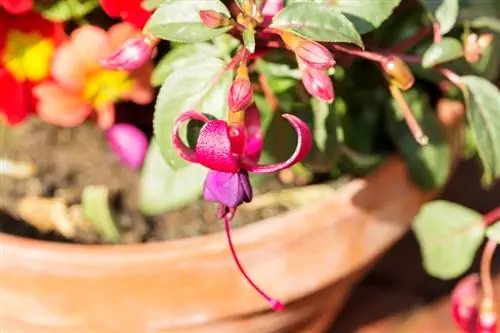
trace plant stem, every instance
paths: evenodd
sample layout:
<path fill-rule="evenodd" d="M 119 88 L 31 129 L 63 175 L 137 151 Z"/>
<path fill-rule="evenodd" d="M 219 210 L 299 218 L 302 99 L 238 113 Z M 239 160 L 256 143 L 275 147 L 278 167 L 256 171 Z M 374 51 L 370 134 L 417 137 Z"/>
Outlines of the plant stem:
<path fill-rule="evenodd" d="M 491 264 L 493 256 L 495 250 L 497 245 L 496 241 L 488 240 L 488 241 L 483 251 L 481 262 L 480 273 L 482 289 L 483 289 L 484 298 L 493 300 L 494 296 L 493 285 L 491 277 Z"/>
<path fill-rule="evenodd" d="M 390 84 L 389 88 L 392 95 L 399 107 L 414 138 L 420 145 L 426 145 L 428 142 L 428 137 L 424 133 L 416 119 L 413 114 L 411 108 L 408 104 L 399 88 L 392 84 Z"/>
<path fill-rule="evenodd" d="M 442 38 L 442 34 L 441 27 L 438 23 L 434 22 L 432 26 L 433 30 L 433 43 L 437 43 L 441 42 Z"/>
<path fill-rule="evenodd" d="M 330 44 L 330 49 L 346 53 L 352 55 L 364 58 L 369 60 L 378 62 L 380 63 L 386 60 L 386 56 L 383 55 L 378 53 L 367 51 L 362 50 L 354 48 L 347 46 L 339 45 L 341 44 Z"/>
<path fill-rule="evenodd" d="M 500 220 L 500 206 L 485 214 L 483 217 L 483 221 L 486 226 L 487 226 L 491 225 Z"/>
<path fill-rule="evenodd" d="M 432 27 L 424 27 L 423 29 L 419 30 L 414 34 L 408 37 L 402 41 L 396 44 L 395 44 L 388 49 L 387 48 L 387 52 L 395 52 L 395 53 L 404 51 L 410 47 L 416 44 L 422 39 L 426 36 L 432 31 Z"/>

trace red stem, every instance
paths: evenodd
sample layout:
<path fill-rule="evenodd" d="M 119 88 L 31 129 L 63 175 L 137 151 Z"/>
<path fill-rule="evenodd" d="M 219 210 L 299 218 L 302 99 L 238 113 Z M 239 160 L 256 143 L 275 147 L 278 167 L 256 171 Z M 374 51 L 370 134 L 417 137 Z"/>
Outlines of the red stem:
<path fill-rule="evenodd" d="M 225 229 L 230 250 L 233 258 L 239 270 L 250 285 L 269 302 L 273 310 L 280 311 L 284 309 L 284 305 L 280 301 L 273 298 L 266 294 L 262 289 L 258 287 L 248 275 L 242 265 L 236 253 L 234 245 L 232 241 L 230 230 L 230 218 L 226 217 L 224 219 Z"/>
<path fill-rule="evenodd" d="M 380 63 L 386 60 L 386 56 L 385 56 L 381 54 L 368 51 L 366 51 L 354 48 L 347 46 L 339 45 L 341 44 L 330 44 L 330 49 L 335 50 L 346 53 L 352 55 L 364 58 L 370 60 L 375 61 Z"/>
<path fill-rule="evenodd" d="M 500 206 L 485 214 L 483 217 L 483 221 L 487 227 L 488 226 L 491 225 L 500 220 Z"/>
<path fill-rule="evenodd" d="M 433 26 L 433 43 L 437 43 L 441 42 L 442 38 L 441 26 L 437 23 L 433 23 L 432 28 Z"/>

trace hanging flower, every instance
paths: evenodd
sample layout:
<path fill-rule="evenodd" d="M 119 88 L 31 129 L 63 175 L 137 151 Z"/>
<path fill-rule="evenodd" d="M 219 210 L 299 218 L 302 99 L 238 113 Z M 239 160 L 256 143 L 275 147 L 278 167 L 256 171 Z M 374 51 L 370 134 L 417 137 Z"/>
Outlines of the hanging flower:
<path fill-rule="evenodd" d="M 32 93 L 33 86 L 48 79 L 50 75 L 50 64 L 56 47 L 65 37 L 63 26 L 46 20 L 34 13 L 19 15 L 11 15 L 0 9 L 0 86 L 2 90 L 0 97 L 0 113 L 9 125 L 15 125 L 23 121 L 33 111 L 36 102 L 33 98 Z"/>
<path fill-rule="evenodd" d="M 0 0 L 0 9 L 3 8 L 9 13 L 15 15 L 20 14 L 24 14 L 32 10 L 34 4 L 34 0 Z"/>
<path fill-rule="evenodd" d="M 143 28 L 150 17 L 152 12 L 147 11 L 141 6 L 142 0 L 100 0 L 100 3 L 104 11 L 110 16 L 116 18 L 120 18 L 126 22 L 131 23 L 139 29 Z"/>
<path fill-rule="evenodd" d="M 114 104 L 121 100 L 130 100 L 139 104 L 147 104 L 153 99 L 153 93 L 149 80 L 153 65 L 149 62 L 139 69 L 131 72 L 103 69 L 98 62 L 100 58 L 118 49 L 128 39 L 137 36 L 140 32 L 129 23 L 119 23 L 110 28 L 108 32 L 94 26 L 84 26 L 77 29 L 71 34 L 71 39 L 62 45 L 56 52 L 52 66 L 53 82 L 42 83 L 34 88 L 34 94 L 40 100 L 37 109 L 39 117 L 48 122 L 62 126 L 74 126 L 83 122 L 95 109 L 98 125 L 105 129 L 113 125 L 115 117 L 115 111 Z"/>

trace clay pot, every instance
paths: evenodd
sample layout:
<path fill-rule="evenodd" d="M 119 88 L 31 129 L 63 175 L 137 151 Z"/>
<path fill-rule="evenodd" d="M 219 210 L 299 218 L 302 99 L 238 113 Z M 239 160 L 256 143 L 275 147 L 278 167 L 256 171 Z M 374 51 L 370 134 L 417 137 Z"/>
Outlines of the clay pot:
<path fill-rule="evenodd" d="M 403 162 L 397 158 L 393 158 L 367 178 L 352 181 L 330 197 L 314 205 L 233 230 L 234 243 L 247 270 L 262 288 L 286 303 L 285 311 L 277 313 L 270 311 L 268 304 L 246 283 L 231 258 L 224 233 L 158 243 L 131 245 L 77 245 L 46 242 L 0 234 L 0 289 L 1 301 L 0 322 L 4 332 L 13 333 L 235 333 L 319 333 L 330 325 L 353 287 L 370 265 L 409 229 L 410 222 L 424 201 L 428 199 L 410 180 Z"/>

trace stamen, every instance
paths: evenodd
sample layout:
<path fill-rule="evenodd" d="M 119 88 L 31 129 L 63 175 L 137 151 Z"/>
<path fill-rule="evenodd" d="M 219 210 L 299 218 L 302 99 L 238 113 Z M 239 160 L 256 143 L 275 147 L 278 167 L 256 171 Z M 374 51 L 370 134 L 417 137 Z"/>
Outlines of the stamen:
<path fill-rule="evenodd" d="M 244 269 L 236 253 L 232 240 L 230 232 L 230 223 L 231 219 L 226 216 L 224 219 L 225 228 L 228 242 L 231 253 L 236 264 L 238 268 L 245 278 L 250 285 L 260 294 L 268 301 L 274 311 L 280 311 L 284 309 L 284 304 L 278 300 L 273 298 L 268 295 L 260 288 L 256 285 L 248 275 Z"/>

